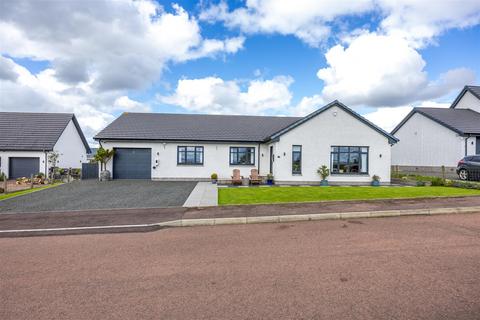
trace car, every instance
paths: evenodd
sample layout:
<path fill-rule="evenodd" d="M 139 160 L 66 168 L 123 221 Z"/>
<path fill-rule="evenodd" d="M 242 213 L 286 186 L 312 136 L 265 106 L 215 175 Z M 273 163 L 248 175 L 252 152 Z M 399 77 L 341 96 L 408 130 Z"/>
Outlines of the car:
<path fill-rule="evenodd" d="M 475 180 L 480 181 L 480 155 L 473 155 L 471 156 L 467 156 L 462 159 L 458 163 L 456 171 L 461 181 L 462 180 Z"/>

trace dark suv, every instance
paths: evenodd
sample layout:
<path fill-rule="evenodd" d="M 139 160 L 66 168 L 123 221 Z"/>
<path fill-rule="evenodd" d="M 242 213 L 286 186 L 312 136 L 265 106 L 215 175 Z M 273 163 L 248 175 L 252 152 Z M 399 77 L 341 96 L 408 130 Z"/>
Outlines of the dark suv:
<path fill-rule="evenodd" d="M 480 181 L 480 155 L 474 155 L 472 156 L 467 156 L 460 160 L 457 166 L 456 172 L 461 180 L 475 180 Z"/>

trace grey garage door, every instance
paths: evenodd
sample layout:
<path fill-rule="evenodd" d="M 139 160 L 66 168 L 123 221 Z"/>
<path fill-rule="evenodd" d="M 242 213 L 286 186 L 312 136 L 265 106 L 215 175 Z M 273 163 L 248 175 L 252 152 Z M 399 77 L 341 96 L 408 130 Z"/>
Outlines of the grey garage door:
<path fill-rule="evenodd" d="M 39 174 L 39 169 L 40 159 L 37 157 L 10 157 L 9 160 L 9 178 L 14 179 L 24 177 L 29 177 L 33 174 Z"/>
<path fill-rule="evenodd" d="M 113 163 L 113 179 L 151 179 L 151 149 L 135 148 L 115 148 Z"/>

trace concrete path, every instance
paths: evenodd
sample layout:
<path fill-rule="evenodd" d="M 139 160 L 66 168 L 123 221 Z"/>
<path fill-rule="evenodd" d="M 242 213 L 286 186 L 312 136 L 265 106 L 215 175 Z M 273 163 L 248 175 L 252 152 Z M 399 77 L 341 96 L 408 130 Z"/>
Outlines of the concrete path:
<path fill-rule="evenodd" d="M 203 207 L 218 206 L 218 192 L 217 185 L 210 182 L 198 182 L 197 184 L 183 205 L 183 207 Z"/>

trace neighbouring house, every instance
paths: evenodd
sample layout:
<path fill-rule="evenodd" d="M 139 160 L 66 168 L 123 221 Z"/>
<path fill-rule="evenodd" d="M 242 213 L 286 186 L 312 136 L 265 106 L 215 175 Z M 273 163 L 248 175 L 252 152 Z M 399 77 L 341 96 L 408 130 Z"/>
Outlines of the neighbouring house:
<path fill-rule="evenodd" d="M 59 153 L 57 167 L 66 168 L 80 168 L 87 158 L 87 154 L 90 150 L 89 146 L 74 114 L 56 113 L 34 113 L 12 112 L 0 112 L 0 171 L 4 172 L 10 180 L 21 177 L 28 177 L 32 174 L 42 173 L 47 174 L 49 170 L 48 155 L 51 151 Z"/>
<path fill-rule="evenodd" d="M 317 170 L 321 165 L 326 165 L 331 169 L 330 183 L 365 184 L 371 182 L 373 174 L 380 176 L 383 183 L 390 183 L 391 146 L 398 141 L 394 136 L 384 131 L 336 100 L 305 117 L 242 116 L 236 115 L 163 114 L 159 113 L 124 113 L 93 138 L 104 148 L 115 149 L 114 158 L 107 163 L 107 169 L 111 171 L 114 179 L 205 180 L 213 173 L 217 173 L 219 180 L 227 180 L 231 178 L 233 169 L 240 169 L 242 176 L 248 177 L 252 168 L 256 168 L 262 176 L 272 173 L 277 184 L 317 184 L 320 180 Z"/>
<path fill-rule="evenodd" d="M 392 132 L 401 141 L 392 148 L 392 165 L 400 171 L 425 174 L 439 174 L 444 166 L 449 176 L 455 176 L 455 168 L 459 160 L 468 155 L 480 154 L 480 86 L 465 86 L 449 108 L 414 108 L 399 124 Z"/>
<path fill-rule="evenodd" d="M 95 160 L 95 156 L 98 150 L 98 148 L 90 148 L 90 152 L 88 153 L 87 154 L 87 162 L 94 162 Z"/>

